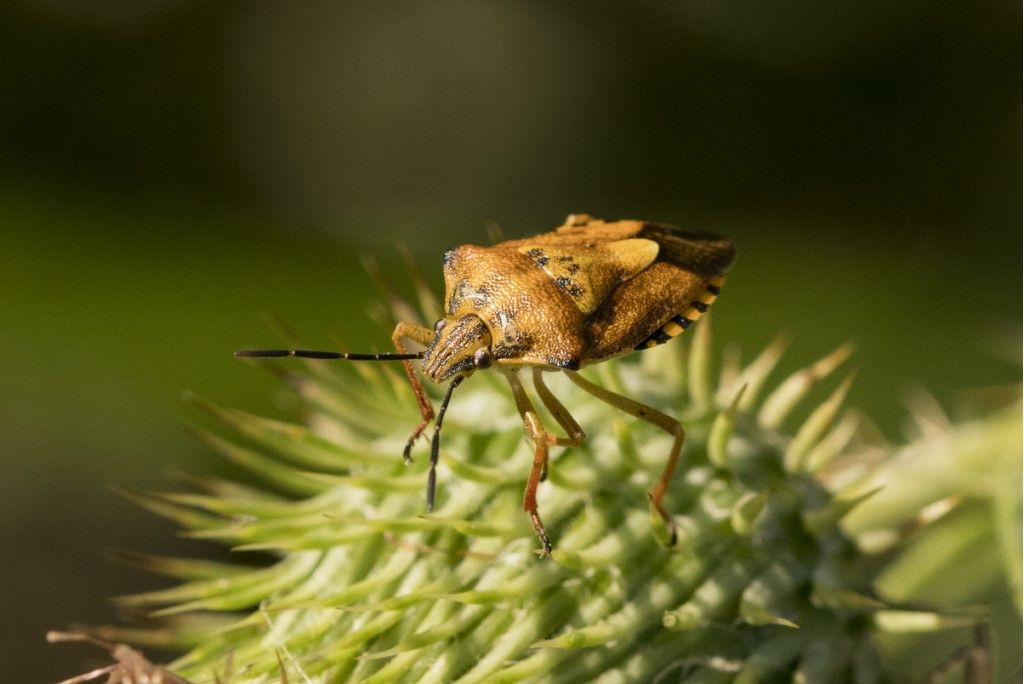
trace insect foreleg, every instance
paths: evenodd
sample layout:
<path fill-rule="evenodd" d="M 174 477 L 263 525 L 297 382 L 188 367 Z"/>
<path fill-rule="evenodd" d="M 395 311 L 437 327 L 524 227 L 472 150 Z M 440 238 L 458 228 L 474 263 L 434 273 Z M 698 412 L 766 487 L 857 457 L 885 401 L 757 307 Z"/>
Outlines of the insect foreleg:
<path fill-rule="evenodd" d="M 512 389 L 517 408 L 523 420 L 524 426 L 534 445 L 534 459 L 529 478 L 524 493 L 524 509 L 530 516 L 537 535 L 542 545 L 542 549 L 540 553 L 542 557 L 550 555 L 552 546 L 543 524 L 537 511 L 537 489 L 548 457 L 549 437 L 519 378 L 514 371 L 505 374 Z"/>
<path fill-rule="evenodd" d="M 566 371 L 566 375 L 583 390 L 614 407 L 652 424 L 673 436 L 674 440 L 668 460 L 654 488 L 649 494 L 650 501 L 668 527 L 670 535 L 670 545 L 675 545 L 677 538 L 677 534 L 675 524 L 663 505 L 663 499 L 669 483 L 677 465 L 685 437 L 685 433 L 679 421 L 666 414 L 646 405 L 608 390 L 587 380 L 575 372 Z"/>
<path fill-rule="evenodd" d="M 421 421 L 411 435 L 403 451 L 403 457 L 406 463 L 411 463 L 411 450 L 415 441 L 423 432 L 434 416 L 434 411 L 427 397 L 420 380 L 409 360 L 402 360 L 402 364 L 415 394 L 421 415 Z M 410 340 L 424 346 L 429 345 L 433 337 L 433 332 L 429 329 L 422 326 L 404 322 L 399 322 L 393 331 L 392 340 L 397 351 L 402 354 L 408 353 L 403 340 Z"/>

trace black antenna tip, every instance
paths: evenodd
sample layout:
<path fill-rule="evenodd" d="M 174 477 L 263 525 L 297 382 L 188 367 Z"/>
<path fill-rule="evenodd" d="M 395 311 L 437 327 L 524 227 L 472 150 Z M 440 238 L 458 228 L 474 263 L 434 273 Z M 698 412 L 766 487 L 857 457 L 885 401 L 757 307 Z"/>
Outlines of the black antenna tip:
<path fill-rule="evenodd" d="M 326 360 L 337 359 L 344 359 L 351 355 L 338 352 L 313 350 L 304 350 L 300 349 L 288 352 L 290 355 L 301 358 L 314 359 L 322 359 Z"/>
<path fill-rule="evenodd" d="M 234 356 L 241 358 L 268 358 L 287 357 L 291 355 L 290 350 L 276 349 L 245 349 L 234 352 Z"/>
<path fill-rule="evenodd" d="M 339 352 L 297 349 L 247 349 L 235 352 L 235 357 L 252 358 L 272 358 L 291 357 L 311 359 L 340 359 L 351 358 L 355 360 L 385 360 L 385 355 L 363 355 L 347 354 Z"/>

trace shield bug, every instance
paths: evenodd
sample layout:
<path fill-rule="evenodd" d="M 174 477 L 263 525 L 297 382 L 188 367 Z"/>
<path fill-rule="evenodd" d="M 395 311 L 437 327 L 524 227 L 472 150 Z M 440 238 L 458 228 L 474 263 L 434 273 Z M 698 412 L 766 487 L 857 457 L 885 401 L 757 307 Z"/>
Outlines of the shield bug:
<path fill-rule="evenodd" d="M 636 220 L 605 221 L 577 213 L 554 231 L 528 238 L 502 242 L 489 247 L 464 245 L 444 253 L 445 315 L 431 328 L 400 322 L 391 336 L 397 353 L 365 354 L 280 349 L 240 350 L 235 356 L 402 361 L 422 414 L 403 451 L 408 463 L 414 442 L 434 419 L 427 487 L 427 510 L 433 510 L 440 429 L 453 392 L 464 379 L 478 370 L 493 368 L 505 375 L 535 452 L 525 489 L 523 509 L 529 514 L 542 547 L 541 555 L 548 555 L 552 547 L 537 509 L 537 489 L 546 472 L 549 446 L 579 446 L 586 437 L 581 427 L 543 382 L 544 372 L 562 371 L 581 389 L 616 408 L 652 424 L 675 437 L 665 467 L 648 498 L 668 527 L 673 543 L 677 535 L 663 499 L 683 446 L 684 432 L 678 420 L 658 410 L 594 384 L 577 373 L 581 368 L 618 356 L 660 345 L 683 332 L 715 302 L 735 254 L 731 241 L 709 233 Z M 537 395 L 567 434 L 558 437 L 545 428 L 519 376 L 528 366 Z M 436 383 L 448 383 L 436 416 L 411 362 L 419 359 L 424 376 Z M 408 341 L 424 347 L 423 351 L 409 351 Z"/>

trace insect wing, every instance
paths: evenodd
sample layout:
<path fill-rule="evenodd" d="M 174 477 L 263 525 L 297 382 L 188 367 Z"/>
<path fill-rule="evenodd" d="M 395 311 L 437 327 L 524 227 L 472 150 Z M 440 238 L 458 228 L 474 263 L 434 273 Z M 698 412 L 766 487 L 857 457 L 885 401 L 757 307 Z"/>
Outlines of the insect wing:
<path fill-rule="evenodd" d="M 659 260 L 708 278 L 725 275 L 735 258 L 735 249 L 731 241 L 711 233 L 681 228 L 665 224 L 645 223 L 637 233 L 637 237 L 649 239 L 659 244 Z"/>
<path fill-rule="evenodd" d="M 586 343 L 584 357 L 588 364 L 635 350 L 657 346 L 682 333 L 707 310 L 717 297 L 726 272 L 733 262 L 735 251 L 731 241 L 713 234 L 663 224 L 628 221 L 594 226 L 595 233 L 606 230 L 603 226 L 623 224 L 622 230 L 629 229 L 637 239 L 655 242 L 659 249 L 656 261 L 611 291 L 601 304 L 587 319 L 585 330 Z M 577 231 L 587 232 L 593 224 L 588 224 Z"/>
<path fill-rule="evenodd" d="M 501 245 L 518 248 L 524 245 L 556 245 L 567 250 L 573 250 L 598 244 L 634 238 L 650 240 L 658 244 L 659 250 L 657 261 L 663 261 L 706 277 L 722 275 L 727 271 L 735 257 L 735 250 L 732 242 L 713 233 L 660 223 L 629 220 L 607 222 L 581 214 L 568 216 L 564 225 L 553 231 L 525 239 L 506 242 Z"/>

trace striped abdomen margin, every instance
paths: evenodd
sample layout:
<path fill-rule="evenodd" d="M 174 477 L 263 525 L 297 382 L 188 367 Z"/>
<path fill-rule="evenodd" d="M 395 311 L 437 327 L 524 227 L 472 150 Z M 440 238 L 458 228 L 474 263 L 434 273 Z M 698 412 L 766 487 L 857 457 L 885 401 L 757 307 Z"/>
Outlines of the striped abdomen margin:
<path fill-rule="evenodd" d="M 675 315 L 646 339 L 635 347 L 636 350 L 648 349 L 664 343 L 683 332 L 702 316 L 716 299 L 725 280 L 725 276 L 717 276 L 709 279 L 708 284 L 703 292 L 697 299 L 693 300 L 685 310 Z"/>

